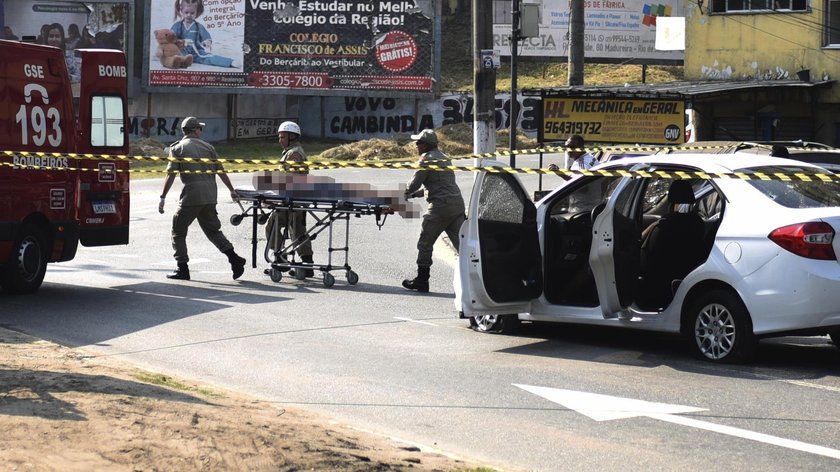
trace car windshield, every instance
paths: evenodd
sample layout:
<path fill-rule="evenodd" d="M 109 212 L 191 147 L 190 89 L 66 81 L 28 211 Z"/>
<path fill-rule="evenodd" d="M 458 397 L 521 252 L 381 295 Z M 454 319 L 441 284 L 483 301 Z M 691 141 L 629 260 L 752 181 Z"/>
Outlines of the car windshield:
<path fill-rule="evenodd" d="M 760 180 L 756 179 L 747 181 L 767 197 L 786 208 L 803 208 L 836 207 L 840 206 L 840 182 L 805 181 L 799 180 L 784 181 L 778 180 Z M 765 174 L 782 173 L 790 174 L 795 173 L 814 174 L 816 169 L 796 166 L 766 166 L 741 169 L 738 172 L 753 173 L 760 172 Z"/>

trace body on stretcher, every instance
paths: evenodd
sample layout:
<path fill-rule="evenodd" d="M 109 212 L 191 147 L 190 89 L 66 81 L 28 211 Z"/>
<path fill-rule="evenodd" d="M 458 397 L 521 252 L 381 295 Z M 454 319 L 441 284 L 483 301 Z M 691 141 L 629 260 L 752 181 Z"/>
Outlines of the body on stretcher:
<path fill-rule="evenodd" d="M 377 227 L 382 228 L 388 216 L 394 213 L 394 209 L 383 203 L 358 202 L 332 199 L 316 199 L 310 196 L 297 198 L 271 190 L 258 190 L 237 188 L 235 190 L 242 213 L 233 215 L 230 222 L 234 225 L 238 225 L 247 217 L 252 217 L 252 265 L 256 267 L 259 225 L 265 225 L 273 212 L 288 212 L 283 216 L 288 217 L 295 213 L 308 215 L 305 233 L 293 241 L 289 237 L 287 224 L 274 224 L 273 247 L 267 243 L 264 253 L 265 260 L 271 264 L 266 271 L 274 282 L 279 282 L 285 273 L 294 268 L 296 278 L 303 279 L 304 270 L 308 269 L 323 273 L 323 285 L 328 288 L 334 286 L 335 278 L 331 272 L 336 270 L 343 271 L 349 284 L 354 285 L 360 280 L 349 264 L 349 245 L 350 217 L 374 216 Z M 325 230 L 328 234 L 328 243 L 326 263 L 308 263 L 300 261 L 296 256 L 298 248 L 307 241 L 312 241 Z M 343 222 L 343 241 L 339 240 L 333 227 L 334 222 Z M 334 252 L 344 253 L 343 263 L 333 263 Z M 272 218 L 272 220 L 284 220 L 287 218 Z M 244 206 L 241 202 L 249 202 L 248 207 Z"/>

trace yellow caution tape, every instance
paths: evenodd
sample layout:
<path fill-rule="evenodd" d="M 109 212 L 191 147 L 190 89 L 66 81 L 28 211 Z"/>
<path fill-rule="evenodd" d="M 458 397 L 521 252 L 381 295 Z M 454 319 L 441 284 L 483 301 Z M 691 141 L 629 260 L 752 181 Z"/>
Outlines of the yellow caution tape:
<path fill-rule="evenodd" d="M 570 151 L 595 153 L 602 151 L 643 152 L 654 153 L 661 150 L 676 149 L 686 151 L 737 148 L 737 144 L 722 145 L 672 146 L 607 146 L 585 147 L 567 147 L 562 145 L 516 150 L 498 150 L 494 152 L 469 154 L 450 156 L 451 160 L 478 158 L 488 159 L 521 155 L 527 155 L 551 153 L 562 153 Z M 180 157 L 171 157 L 136 155 L 83 154 L 71 153 L 57 153 L 14 151 L 0 151 L 0 157 L 4 155 L 9 156 L 66 157 L 72 159 L 110 160 L 123 161 L 181 162 L 211 163 L 216 162 L 236 164 L 279 165 L 283 163 L 278 159 L 200 158 Z M 377 160 L 377 162 L 409 162 L 417 159 L 397 158 Z M 822 152 L 836 152 L 840 154 L 839 148 L 818 149 Z M 760 144 L 749 144 L 755 147 L 770 148 L 770 145 Z"/>
<path fill-rule="evenodd" d="M 566 179 L 576 175 L 614 177 L 631 177 L 636 176 L 646 178 L 658 177 L 668 179 L 700 179 L 705 180 L 716 179 L 763 180 L 819 182 L 840 182 L 840 175 L 819 172 L 811 173 L 797 172 L 793 173 L 777 172 L 773 173 L 753 172 L 710 173 L 701 171 L 630 171 L 622 169 L 575 170 L 539 168 L 487 166 L 441 166 L 432 164 L 424 165 L 392 162 L 310 161 L 306 163 L 280 163 L 283 171 L 297 172 L 320 169 L 353 168 L 399 169 L 419 170 L 483 172 L 496 173 L 557 175 Z M 103 172 L 112 171 L 107 169 L 20 165 L 0 161 L 0 165 L 11 167 L 18 170 L 73 170 Z M 250 173 L 258 171 L 280 170 L 263 168 L 262 169 L 196 170 L 184 170 L 179 172 L 186 174 Z M 115 172 L 169 174 L 166 170 L 145 169 L 129 170 L 114 169 Z"/>

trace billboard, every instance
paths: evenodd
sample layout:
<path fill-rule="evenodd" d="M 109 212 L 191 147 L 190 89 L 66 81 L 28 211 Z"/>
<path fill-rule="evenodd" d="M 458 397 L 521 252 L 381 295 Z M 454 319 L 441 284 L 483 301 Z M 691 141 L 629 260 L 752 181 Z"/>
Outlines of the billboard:
<path fill-rule="evenodd" d="M 31 40 L 41 44 L 48 44 L 64 49 L 66 64 L 73 84 L 78 84 L 80 77 L 80 59 L 75 56 L 74 49 L 89 48 L 105 48 L 126 51 L 125 46 L 128 42 L 128 25 L 131 21 L 128 2 L 94 0 L 81 2 L 50 0 L 0 0 L 0 18 L 4 28 L 3 39 L 18 40 Z M 73 87 L 74 96 L 78 96 L 78 85 Z"/>
<path fill-rule="evenodd" d="M 149 36 L 148 87 L 190 87 L 232 89 L 232 93 L 279 89 L 306 95 L 329 94 L 323 92 L 356 90 L 388 92 L 432 93 L 435 80 L 436 1 L 430 0 L 297 0 L 275 1 L 243 0 L 174 0 L 151 0 L 149 10 Z"/>
<path fill-rule="evenodd" d="M 586 142 L 600 142 L 650 144 L 672 144 L 685 142 L 685 103 L 681 100 L 616 99 L 602 98 L 553 98 L 543 97 L 543 141 L 563 141 L 571 135 L 577 134 L 583 136 Z"/>
<path fill-rule="evenodd" d="M 588 61 L 594 59 L 604 62 L 651 63 L 682 63 L 685 51 L 677 50 L 662 51 L 655 48 L 657 17 L 684 17 L 684 2 L 673 0 L 662 0 L 658 2 L 639 0 L 585 0 L 584 54 Z M 569 0 L 541 0 L 539 36 L 522 40 L 518 52 L 519 56 L 562 58 L 568 57 Z M 507 18 L 508 24 L 493 24 L 494 48 L 503 56 L 510 56 L 510 24 Z M 498 0 L 494 6 L 500 6 Z"/>

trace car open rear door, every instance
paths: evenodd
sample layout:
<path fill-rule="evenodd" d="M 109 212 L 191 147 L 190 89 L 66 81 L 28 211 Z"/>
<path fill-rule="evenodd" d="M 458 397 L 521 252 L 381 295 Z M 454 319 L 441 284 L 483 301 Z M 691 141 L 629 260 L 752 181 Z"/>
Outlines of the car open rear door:
<path fill-rule="evenodd" d="M 536 208 L 516 176 L 512 174 L 491 172 L 479 172 L 472 193 L 466 222 L 462 227 L 458 270 L 455 278 L 456 308 L 466 317 L 488 314 L 511 314 L 529 312 L 530 302 L 542 293 L 543 282 L 539 241 L 537 231 Z"/>
<path fill-rule="evenodd" d="M 640 271 L 640 256 L 641 234 L 640 224 L 637 217 L 639 196 L 644 188 L 643 179 L 624 179 L 618 186 L 593 224 L 593 240 L 590 255 L 590 264 L 596 284 L 600 304 L 604 318 L 617 318 L 632 303 Z"/>

